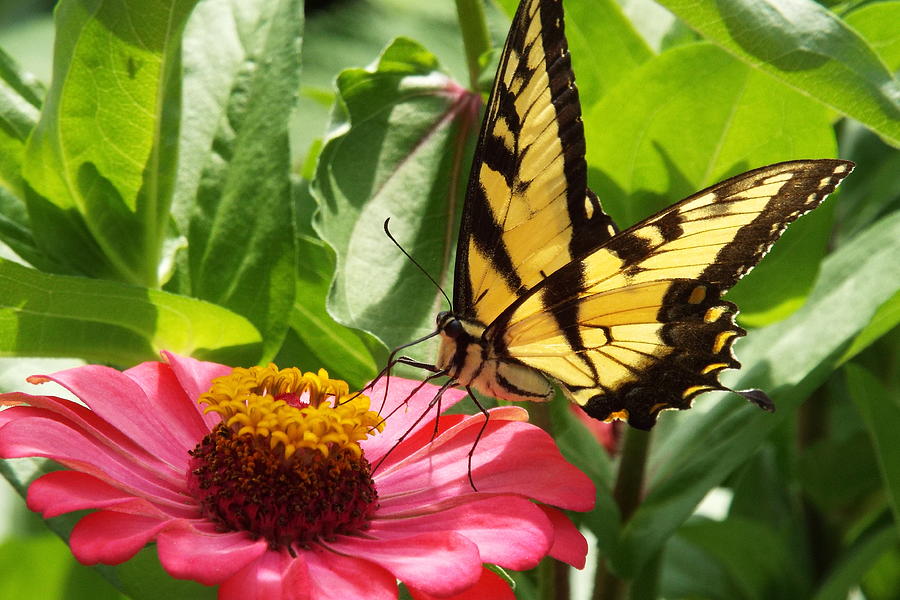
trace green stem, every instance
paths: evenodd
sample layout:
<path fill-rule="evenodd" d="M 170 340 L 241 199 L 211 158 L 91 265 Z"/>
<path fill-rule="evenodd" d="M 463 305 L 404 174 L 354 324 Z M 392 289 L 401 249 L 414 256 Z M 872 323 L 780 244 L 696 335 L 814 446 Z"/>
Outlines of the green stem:
<path fill-rule="evenodd" d="M 625 432 L 617 476 L 613 491 L 613 497 L 620 511 L 622 525 L 624 526 L 640 504 L 643 488 L 645 468 L 651 436 L 649 432 L 628 428 Z M 617 577 L 609 569 L 605 560 L 601 559 L 597 565 L 594 584 L 593 600 L 620 600 L 626 597 L 629 587 L 628 582 Z"/>
<path fill-rule="evenodd" d="M 457 11 L 462 34 L 468 69 L 470 89 L 478 91 L 478 82 L 480 70 L 479 57 L 490 49 L 491 45 L 484 12 L 483 0 L 456 0 Z"/>
<path fill-rule="evenodd" d="M 627 428 L 624 436 L 622 452 L 613 494 L 615 501 L 619 507 L 623 524 L 627 522 L 640 503 L 643 488 L 645 468 L 651 436 L 650 432 L 631 428 Z"/>

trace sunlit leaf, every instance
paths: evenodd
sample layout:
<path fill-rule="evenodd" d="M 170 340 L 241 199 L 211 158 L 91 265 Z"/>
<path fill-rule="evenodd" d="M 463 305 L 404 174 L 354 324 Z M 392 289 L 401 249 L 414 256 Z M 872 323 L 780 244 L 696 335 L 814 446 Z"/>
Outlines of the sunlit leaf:
<path fill-rule="evenodd" d="M 897 24 L 900 20 L 900 2 L 894 0 L 874 3 L 861 6 L 844 17 L 845 22 L 863 37 L 892 72 L 900 68 L 900 37 L 897 33 Z"/>
<path fill-rule="evenodd" d="M 295 289 L 295 238 L 290 176 L 291 160 L 287 126 L 299 89 L 302 6 L 301 0 L 257 1 L 237 4 L 223 0 L 206 0 L 197 7 L 185 32 L 184 55 L 185 75 L 180 177 L 177 184 L 176 220 L 188 243 L 188 271 L 177 290 L 213 302 L 247 317 L 264 336 L 264 361 L 275 355 L 286 331 Z"/>
<path fill-rule="evenodd" d="M 663 5 L 709 40 L 714 42 L 754 69 L 765 73 L 841 112 L 862 122 L 896 145 L 900 144 L 900 84 L 876 53 L 859 34 L 820 4 L 810 0 L 661 0 Z"/>
<path fill-rule="evenodd" d="M 175 167 L 174 133 L 177 129 L 178 73 L 181 29 L 196 0 L 162 1 L 65 0 L 57 6 L 54 75 L 39 122 L 27 144 L 22 175 L 35 192 L 27 194 L 30 215 L 42 225 L 33 232 L 42 248 L 52 257 L 78 272 L 152 286 L 156 284 L 161 248 L 166 231 L 171 190 Z"/>
<path fill-rule="evenodd" d="M 413 41 L 399 38 L 385 50 L 376 66 L 369 70 L 353 69 L 344 71 L 338 78 L 339 106 L 321 154 L 313 190 L 321 208 L 315 226 L 320 234 L 338 253 L 337 273 L 329 304 L 330 310 L 341 322 L 372 332 L 391 346 L 407 342 L 432 330 L 440 295 L 386 237 L 382 225 L 390 217 L 392 234 L 433 277 L 447 285 L 452 263 L 451 251 L 457 230 L 457 211 L 471 155 L 470 145 L 478 114 L 479 98 L 467 92 L 440 71 L 435 57 Z"/>
<path fill-rule="evenodd" d="M 202 301 L 154 290 L 148 290 L 114 282 L 46 274 L 6 261 L 0 261 L 0 354 L 18 356 L 76 357 L 91 361 L 126 366 L 147 360 L 158 360 L 161 349 L 233 365 L 252 363 L 258 359 L 260 335 L 247 320 L 221 307 Z"/>
<path fill-rule="evenodd" d="M 592 170 L 592 187 L 620 226 L 627 226 L 701 189 L 743 171 L 784 160 L 835 156 L 836 144 L 825 108 L 708 44 L 695 44 L 674 48 L 654 58 L 592 108 L 585 118 L 588 163 Z M 799 306 L 811 286 L 830 231 L 832 203 L 828 203 L 792 226 L 766 259 L 728 295 L 741 307 L 744 324 L 760 325 L 783 317 Z"/>

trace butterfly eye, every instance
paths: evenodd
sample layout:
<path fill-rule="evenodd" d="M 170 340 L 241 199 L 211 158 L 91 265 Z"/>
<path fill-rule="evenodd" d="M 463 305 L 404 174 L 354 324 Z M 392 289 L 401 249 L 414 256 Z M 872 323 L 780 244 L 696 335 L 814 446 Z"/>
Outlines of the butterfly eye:
<path fill-rule="evenodd" d="M 458 319 L 453 318 L 444 324 L 442 331 L 443 333 L 452 339 L 456 339 L 464 333 L 464 330 L 462 324 Z"/>

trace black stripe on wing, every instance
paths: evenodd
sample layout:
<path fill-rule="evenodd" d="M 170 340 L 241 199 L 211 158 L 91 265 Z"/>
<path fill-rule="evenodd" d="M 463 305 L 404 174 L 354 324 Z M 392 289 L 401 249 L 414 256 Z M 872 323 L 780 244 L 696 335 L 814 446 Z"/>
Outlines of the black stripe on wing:
<path fill-rule="evenodd" d="M 487 257 L 491 267 L 501 274 L 508 288 L 511 302 L 537 282 L 522 280 L 503 240 L 503 229 L 497 217 L 504 207 L 494 205 L 479 180 L 482 163 L 501 174 L 511 192 L 507 198 L 493 198 L 494 204 L 517 201 L 515 196 L 527 194 L 533 175 L 521 173 L 523 156 L 530 147 L 521 135 L 531 112 L 541 108 L 532 104 L 521 115 L 516 107 L 516 90 L 525 90 L 532 79 L 546 69 L 563 163 L 563 171 L 566 182 L 565 205 L 572 231 L 568 251 L 573 258 L 581 256 L 608 240 L 615 230 L 612 220 L 603 212 L 598 199 L 586 186 L 585 146 L 581 112 L 565 36 L 562 3 L 558 0 L 526 0 L 519 5 L 505 45 L 481 130 L 470 174 L 460 231 L 455 269 L 454 308 L 458 316 L 478 321 L 474 305 L 478 299 L 473 297 L 479 274 L 469 272 L 469 239 L 473 240 L 480 253 Z M 544 60 L 529 68 L 527 56 L 538 38 L 544 49 Z M 541 21 L 540 36 L 527 40 L 531 21 L 539 11 Z M 545 210 L 564 210 L 552 206 Z"/>

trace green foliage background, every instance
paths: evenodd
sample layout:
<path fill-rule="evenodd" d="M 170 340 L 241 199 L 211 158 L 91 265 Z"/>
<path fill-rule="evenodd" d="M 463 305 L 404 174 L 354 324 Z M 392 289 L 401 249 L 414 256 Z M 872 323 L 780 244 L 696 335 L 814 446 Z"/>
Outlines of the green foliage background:
<path fill-rule="evenodd" d="M 304 8 L 302 0 L 60 0 L 53 25 L 38 3 L 0 2 L 0 294 L 1 382 L 10 389 L 27 374 L 82 360 L 123 367 L 158 358 L 161 349 L 227 363 L 321 366 L 359 387 L 379 371 L 389 348 L 429 332 L 442 299 L 382 234 L 385 217 L 404 247 L 449 289 L 458 213 L 479 122 L 478 103 L 495 70 L 497 54 L 461 38 L 460 28 L 477 30 L 483 16 L 451 1 L 343 0 Z M 547 422 L 567 456 L 597 482 L 598 508 L 575 519 L 597 539 L 588 573 L 573 576 L 572 597 L 588 597 L 597 572 L 597 597 L 844 599 L 851 590 L 873 600 L 900 598 L 900 335 L 900 81 L 900 1 L 815 3 L 811 0 L 566 0 L 566 29 L 583 107 L 591 186 L 622 227 L 721 179 L 754 167 L 787 159 L 837 156 L 857 161 L 857 169 L 825 205 L 793 226 L 761 265 L 729 293 L 751 333 L 735 347 L 744 369 L 729 376 L 729 385 L 765 388 L 779 406 L 770 416 L 729 397 L 703 396 L 689 412 L 664 415 L 650 441 L 629 433 L 619 453 L 609 456 L 560 401 L 535 419 Z M 19 506 L 9 508 L 12 531 L 0 544 L 1 577 L 0 597 L 160 597 L 213 597 L 214 591 L 164 577 L 151 548 L 123 566 L 91 570 L 74 565 L 63 543 Z M 565 597 L 566 590 L 551 587 L 552 567 L 513 575 L 520 598 Z M 501 44 L 516 0 L 501 0 L 484 8 L 493 46 Z M 20 491 L 48 465 L 20 459 L 3 464 L 4 474 Z M 625 518 L 612 490 L 636 476 L 644 486 L 641 500 Z M 627 459 L 640 447 L 648 451 L 640 472 Z M 73 520 L 56 519 L 48 525 L 64 536 Z M 433 348 L 421 347 L 414 356 L 430 361 Z M 727 498 L 715 511 L 706 508 L 713 497 Z"/>

